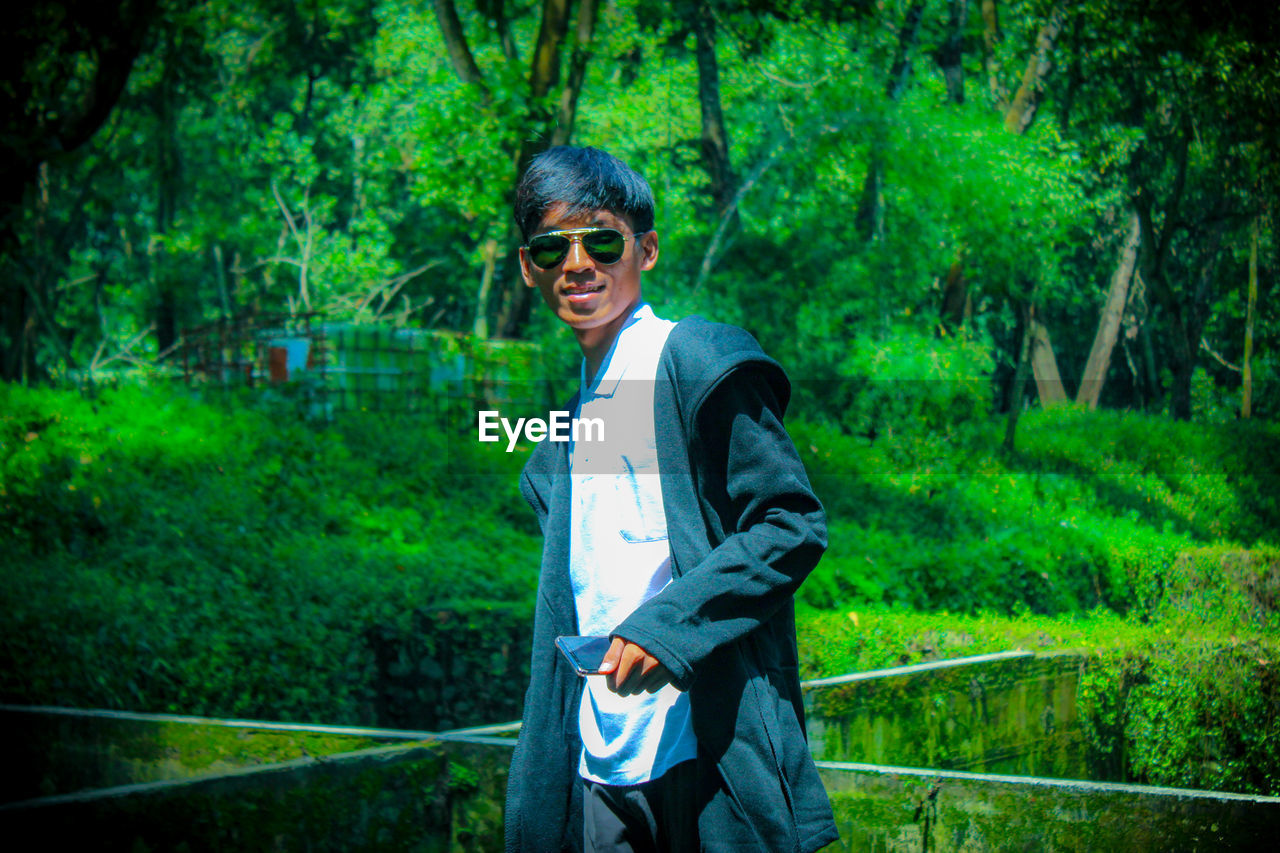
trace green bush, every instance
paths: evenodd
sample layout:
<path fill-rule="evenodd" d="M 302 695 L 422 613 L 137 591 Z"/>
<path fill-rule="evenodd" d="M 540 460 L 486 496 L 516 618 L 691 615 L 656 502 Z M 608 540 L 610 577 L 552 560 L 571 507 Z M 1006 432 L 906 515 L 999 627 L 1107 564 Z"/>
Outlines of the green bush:
<path fill-rule="evenodd" d="M 1087 651 L 1120 648 L 1139 642 L 1150 630 L 1134 622 L 1106 610 L 1058 616 L 1044 616 L 1025 613 L 1014 618 L 989 612 L 971 615 L 944 612 L 926 613 L 905 609 L 871 605 L 842 612 L 800 609 L 797 626 L 803 678 L 817 678 L 960 657 L 1022 649 L 1034 651 L 1063 650 Z"/>
<path fill-rule="evenodd" d="M 539 549 L 536 527 L 514 488 L 518 454 L 469 459 L 485 450 L 452 438 L 428 421 L 358 413 L 326 425 L 299 421 L 291 402 L 277 398 L 232 408 L 208 405 L 183 389 L 125 387 L 88 402 L 73 393 L 6 386 L 0 404 L 0 528 L 8 534 L 0 565 L 0 695 L 11 701 L 231 716 L 355 723 L 404 718 L 422 722 L 480 723 L 512 715 L 510 698 L 495 695 L 435 697 L 439 704 L 423 711 L 393 707 L 386 698 L 385 648 L 374 637 L 407 637 L 419 611 L 449 604 L 466 623 L 469 608 L 505 614 L 505 635 L 527 634 Z M 482 672 L 492 666 L 492 650 L 477 643 L 472 657 L 467 667 Z M 512 665 L 527 666 L 527 653 L 511 645 Z M 492 476 L 471 472 L 502 469 L 500 488 Z"/>
<path fill-rule="evenodd" d="M 799 594 L 808 605 L 825 608 L 878 602 L 928 610 L 1062 613 L 1107 606 L 1121 613 L 1143 605 L 1153 583 L 1168 573 L 1183 554 L 1211 545 L 1233 550 L 1276 544 L 1280 537 L 1280 428 L 1266 423 L 1186 424 L 1138 415 L 1067 409 L 1028 413 L 1019 425 L 1021 453 L 1011 458 L 998 453 L 1003 425 L 973 421 L 964 430 L 876 436 L 852 435 L 835 426 L 796 422 L 791 429 L 831 520 L 830 549 Z"/>
<path fill-rule="evenodd" d="M 941 337 L 902 327 L 880 338 L 862 337 L 853 340 L 836 355 L 829 356 L 836 363 L 814 369 L 833 378 L 796 381 L 794 413 L 808 420 L 834 424 L 844 433 L 871 438 L 906 436 L 937 450 L 990 417 L 993 402 L 990 375 L 994 367 L 987 343 L 969 336 Z"/>
<path fill-rule="evenodd" d="M 357 412 L 323 424 L 300 419 L 297 401 L 280 394 L 232 397 L 213 406 L 185 388 L 121 387 L 88 400 L 72 392 L 0 387 L 0 698 L 9 701 L 220 715 L 429 727 L 509 720 L 518 706 L 540 546 L 536 524 L 516 491 L 516 475 L 529 450 L 475 443 L 473 425 L 443 425 L 428 418 Z M 1187 425 L 1141 416 L 1068 410 L 1028 413 L 1020 424 L 1020 454 L 1000 455 L 1001 424 L 966 415 L 955 429 L 901 429 L 870 438 L 831 424 L 793 419 L 790 427 L 830 517 L 830 550 L 799 592 L 802 605 L 840 614 L 884 607 L 944 612 L 939 626 L 986 611 L 1003 615 L 1080 614 L 1101 607 L 1157 623 L 1200 605 L 1274 632 L 1278 473 L 1278 428 L 1265 424 Z"/>
<path fill-rule="evenodd" d="M 1078 700 L 1085 727 L 1087 755 L 1094 773 L 1103 778 L 1166 786 L 1280 795 L 1280 740 L 1275 737 L 1280 714 L 1280 675 L 1277 664 L 1280 647 L 1262 638 L 1201 640 L 1183 635 L 1171 642 L 1162 628 L 1152 632 L 1156 637 L 1126 650 L 1115 650 L 1092 657 L 1081 683 Z"/>

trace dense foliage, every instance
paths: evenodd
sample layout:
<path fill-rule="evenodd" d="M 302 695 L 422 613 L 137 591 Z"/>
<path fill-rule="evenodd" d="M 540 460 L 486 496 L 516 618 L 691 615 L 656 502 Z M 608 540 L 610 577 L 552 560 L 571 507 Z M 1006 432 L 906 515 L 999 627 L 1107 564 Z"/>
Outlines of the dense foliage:
<path fill-rule="evenodd" d="M 365 415 L 320 428 L 298 422 L 289 400 L 266 401 L 233 410 L 201 403 L 185 392 L 125 388 L 87 401 L 74 392 L 30 392 L 7 386 L 3 392 L 0 517 L 6 545 L 3 557 L 3 694 L 11 699 L 66 705 L 321 721 L 374 722 L 422 728 L 513 716 L 520 705 L 519 675 L 527 664 L 528 620 L 538 547 L 535 527 L 514 490 L 511 469 L 498 486 L 490 476 L 448 477 L 450 466 L 472 473 L 481 467 L 456 458 L 475 443 L 452 443 L 426 423 Z M 494 679 L 470 681 L 477 670 Z"/>
<path fill-rule="evenodd" d="M 805 601 L 822 608 L 854 601 L 882 602 L 926 609 L 1062 612 L 1105 606 L 1122 613 L 1143 602 L 1179 554 L 1202 543 L 1229 542 L 1245 548 L 1278 542 L 1280 515 L 1276 429 L 1240 421 L 1218 426 L 1178 424 L 1162 418 L 1061 409 L 1031 414 L 1024 421 L 1020 453 L 1012 458 L 991 452 L 998 439 L 994 425 L 976 419 L 950 432 L 918 426 L 905 416 L 875 438 L 845 435 L 834 429 L 805 425 L 794 429 L 798 441 L 814 455 L 810 470 L 832 518 L 832 544 L 819 573 L 801 589 Z M 929 399 L 941 392 L 935 383 L 922 383 Z"/>
<path fill-rule="evenodd" d="M 1104 403 L 1191 417 L 1197 376 L 1225 411 L 1238 411 L 1248 351 L 1254 415 L 1274 415 L 1277 244 L 1271 220 L 1280 173 L 1276 19 L 1245 4 L 1139 3 L 1132 0 L 854 3 L 691 0 L 661 4 L 408 3 L 398 0 L 108 3 L 88 17 L 77 0 L 55 0 L 8 36 L 16 77 L 66 83 L 18 87 L 6 139 L 19 140 L 25 194 L 5 198 L 0 270 L 6 308 L 0 343 L 5 378 L 29 380 L 164 358 L 187 328 L 244 312 L 324 310 L 332 317 L 532 337 L 543 331 L 516 276 L 508 201 L 520 167 L 540 146 L 565 141 L 603 146 L 633 162 L 657 188 L 663 254 L 649 296 L 679 316 L 696 310 L 746 325 L 795 372 L 817 381 L 859 378 L 849 340 L 899 356 L 919 337 L 964 332 L 995 372 L 1000 409 L 1024 399 L 1012 380 L 1031 331 L 1055 363 L 1070 396 L 1084 383 L 1087 354 L 1101 346 Z M 61 137 L 40 115 L 69 123 L 90 100 L 100 132 Z M 1120 298 L 1119 335 L 1103 336 L 1098 318 L 1111 290 Z M 1124 234 L 1134 217 L 1141 228 L 1137 262 L 1124 266 Z M 128 83 L 102 93 L 92 87 L 124 62 Z M 123 25 L 137 59 L 106 50 Z"/>
<path fill-rule="evenodd" d="M 325 424 L 301 420 L 293 400 L 279 394 L 208 404 L 186 388 L 127 386 L 93 395 L 4 386 L 0 420 L 0 523 L 4 532 L 0 689 L 5 700 L 190 713 L 426 727 L 492 722 L 517 715 L 522 689 L 540 537 L 513 484 L 525 451 L 509 454 L 426 419 L 357 412 Z M 805 605 L 822 609 L 889 605 L 956 612 L 1079 613 L 1100 606 L 1142 615 L 1166 595 L 1180 557 L 1210 543 L 1237 550 L 1278 546 L 1276 429 L 1242 422 L 1216 427 L 1181 425 L 1157 418 L 1062 411 L 1028 417 L 1020 456 L 998 454 L 998 426 L 975 418 L 958 432 L 892 429 L 875 440 L 800 421 L 792 429 L 831 516 L 831 549 L 800 593 Z"/>

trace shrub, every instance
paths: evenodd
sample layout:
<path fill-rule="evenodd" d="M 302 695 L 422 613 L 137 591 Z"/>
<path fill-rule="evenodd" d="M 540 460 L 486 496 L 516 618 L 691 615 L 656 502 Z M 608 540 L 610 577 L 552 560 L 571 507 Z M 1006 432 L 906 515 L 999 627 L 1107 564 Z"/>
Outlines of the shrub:
<path fill-rule="evenodd" d="M 478 463 L 449 457 L 484 450 L 453 442 L 428 420 L 356 413 L 325 425 L 300 422 L 288 400 L 212 407 L 183 389 L 123 387 L 89 402 L 72 393 L 5 386 L 0 425 L 0 522 L 8 535 L 0 564 L 0 694 L 8 701 L 216 715 L 359 723 L 407 717 L 411 710 L 388 705 L 380 636 L 408 637 L 421 610 L 452 611 L 464 623 L 506 612 L 507 635 L 526 629 L 540 553 L 536 527 L 514 488 L 520 458 L 491 455 Z M 510 699 L 483 693 L 443 697 L 416 721 L 484 722 L 511 715 Z M 491 668 L 491 649 L 478 642 L 464 669 L 480 672 Z M 450 464 L 463 471 L 501 470 L 501 488 L 485 474 L 448 480 Z M 511 645 L 512 666 L 527 666 L 527 654 Z M 417 651 L 431 655 L 430 640 Z"/>

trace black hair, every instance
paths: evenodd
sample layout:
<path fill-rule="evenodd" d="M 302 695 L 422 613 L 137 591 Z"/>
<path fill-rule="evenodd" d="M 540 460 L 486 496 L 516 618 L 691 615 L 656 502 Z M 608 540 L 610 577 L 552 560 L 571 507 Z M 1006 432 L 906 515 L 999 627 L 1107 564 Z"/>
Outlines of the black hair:
<path fill-rule="evenodd" d="M 570 216 L 600 209 L 628 218 L 636 234 L 652 230 L 654 219 L 654 200 L 651 188 L 645 179 L 619 159 L 601 150 L 588 147 L 557 146 L 542 152 L 533 159 L 516 188 L 514 216 L 525 242 L 541 222 L 547 210 L 558 203 L 566 205 Z"/>

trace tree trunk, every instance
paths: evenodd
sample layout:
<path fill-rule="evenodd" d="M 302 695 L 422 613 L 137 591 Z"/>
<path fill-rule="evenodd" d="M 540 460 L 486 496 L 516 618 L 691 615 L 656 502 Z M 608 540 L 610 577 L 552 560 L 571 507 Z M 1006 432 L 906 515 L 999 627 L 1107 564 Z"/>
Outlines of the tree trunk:
<path fill-rule="evenodd" d="M 1242 368 L 1242 394 L 1241 417 L 1248 420 L 1251 416 L 1252 386 L 1252 376 L 1251 363 L 1253 348 L 1253 337 L 1254 321 L 1258 292 L 1258 257 L 1259 225 L 1258 220 L 1255 216 L 1251 231 L 1251 239 L 1244 350 Z"/>
<path fill-rule="evenodd" d="M 155 94 L 159 129 L 155 140 L 157 164 L 157 205 L 154 224 L 154 237 L 151 242 L 150 261 L 152 276 L 156 289 L 155 322 L 159 354 L 169 352 L 178 341 L 181 309 L 177 265 L 169 261 L 170 249 L 166 241 L 176 219 L 179 197 L 180 165 L 178 156 L 176 90 L 173 68 L 176 61 L 176 51 L 170 38 L 166 36 L 163 57 L 164 68 Z"/>
<path fill-rule="evenodd" d="M 569 0 L 544 0 L 538 38 L 534 49 L 530 73 L 530 86 L 531 100 L 535 103 L 544 98 L 559 81 L 561 45 L 568 33 Z"/>
<path fill-rule="evenodd" d="M 1193 414 L 1193 382 L 1195 369 L 1198 363 L 1198 353 L 1202 346 L 1204 329 L 1211 308 L 1210 300 L 1217 274 L 1223 240 L 1226 232 L 1226 221 L 1219 219 L 1210 226 L 1208 235 L 1201 243 L 1206 259 L 1196 279 L 1196 286 L 1190 298 L 1184 302 L 1180 324 L 1186 341 L 1186 347 L 1177 346 L 1174 351 L 1186 359 L 1183 363 L 1175 362 L 1174 371 L 1174 417 L 1183 420 L 1190 420 Z"/>
<path fill-rule="evenodd" d="M 220 311 L 220 318 L 225 321 L 229 319 L 234 312 L 231 307 L 231 300 L 228 292 L 225 259 L 221 244 L 215 243 L 212 249 L 215 268 L 215 275 Z"/>
<path fill-rule="evenodd" d="M 721 215 L 703 256 L 692 291 L 696 293 L 700 291 L 721 256 L 731 222 L 736 215 L 737 208 L 743 198 L 784 150 L 784 145 L 779 143 L 764 157 L 759 160 L 739 185 L 729 206 Z"/>
<path fill-rule="evenodd" d="M 546 97 L 560 81 L 561 48 L 568 32 L 570 0 L 543 0 L 540 25 L 530 64 L 528 106 L 518 151 L 510 152 L 515 178 L 506 196 L 507 202 L 532 158 L 552 144 L 563 144 L 571 137 L 577 102 L 589 55 L 588 49 L 594 30 L 598 0 L 584 0 L 580 3 L 574 53 L 571 60 L 569 84 L 555 113 L 545 106 Z M 495 328 L 501 336 L 519 337 L 530 316 L 532 301 L 515 270 L 514 252 L 504 252 L 500 244 L 495 252 L 486 243 L 484 268 L 477 296 L 477 312 L 485 312 L 485 318 L 477 317 L 473 326 L 477 333 Z M 434 0 L 436 15 L 455 73 L 465 82 L 474 84 L 480 89 L 484 106 L 491 104 L 490 91 L 466 41 L 453 0 Z M 508 59 L 514 54 L 502 8 L 493 8 L 489 13 Z M 495 284 L 501 287 L 493 325 L 488 322 L 490 294 Z M 514 246 L 519 240 L 514 224 L 508 228 L 505 245 Z"/>
<path fill-rule="evenodd" d="M 855 229 L 866 240 L 875 240 L 884 237 L 883 202 L 883 177 L 884 165 L 882 132 L 876 132 L 876 137 L 872 140 L 868 158 L 868 167 L 857 211 L 854 218 Z M 898 41 L 895 57 L 886 80 L 885 91 L 886 98 L 891 101 L 897 101 L 904 92 L 910 79 L 911 59 L 917 40 L 924 9 L 924 2 L 914 2 L 907 12 L 898 33 Z"/>
<path fill-rule="evenodd" d="M 74 151 L 90 140 L 106 122 L 121 96 L 156 15 L 157 0 L 103 0 L 99 2 L 67 4 L 19 3 L 7 8 L 6 26 L 0 29 L 0 66 L 4 67 L 5 97 L 0 99 L 0 253 L 6 260 L 19 250 L 17 231 L 29 190 L 39 182 L 47 164 Z M 0 361 L 3 380 L 25 382 L 38 378 L 41 367 L 36 358 L 38 336 L 44 335 L 65 352 L 65 331 L 57 328 L 48 307 L 42 304 L 41 285 L 22 273 L 11 270 L 0 281 L 0 303 L 4 333 Z M 41 76 L 52 70 L 58 77 L 52 84 Z M 44 268 L 52 263 L 53 255 L 36 261 Z M 49 269 L 38 272 L 51 282 Z M 77 54 L 74 62 L 67 61 L 69 51 Z"/>
<path fill-rule="evenodd" d="M 1052 53 L 1057 39 L 1065 22 L 1066 13 L 1062 2 L 1058 2 L 1053 8 L 1048 18 L 1038 34 L 1036 50 L 1028 62 L 1019 88 L 1005 115 L 1005 128 L 1011 132 L 1023 134 L 1033 121 L 1052 65 Z"/>
<path fill-rule="evenodd" d="M 1141 224 L 1137 213 L 1131 211 L 1129 231 L 1122 246 L 1118 263 L 1112 277 L 1105 306 L 1077 394 L 1077 402 L 1085 405 L 1091 410 L 1096 409 L 1109 366 L 1111 357 L 1119 332 L 1141 241 Z"/>
<path fill-rule="evenodd" d="M 11 318 L 13 331 L 10 339 L 11 353 L 16 363 L 5 367 L 14 371 L 5 378 L 19 380 L 24 386 L 37 378 L 38 366 L 35 359 L 36 345 L 42 319 L 46 320 L 47 333 L 56 335 L 56 329 L 47 321 L 52 319 L 42 305 L 50 301 L 49 271 L 50 251 L 45 236 L 51 199 L 49 164 L 45 161 L 38 165 L 36 183 L 36 213 L 34 231 L 37 256 L 28 266 L 30 271 L 25 277 L 25 281 L 19 280 L 12 282 L 17 296 L 15 310 Z"/>
<path fill-rule="evenodd" d="M 716 52 L 716 26 L 710 0 L 698 0 L 694 9 L 695 53 L 699 83 L 699 99 L 701 118 L 701 155 L 703 164 L 710 180 L 710 192 L 717 217 L 728 210 L 736 188 L 731 169 L 728 134 L 721 105 L 718 63 Z"/>
<path fill-rule="evenodd" d="M 1145 381 L 1145 387 L 1147 391 L 1144 401 L 1144 408 L 1149 408 L 1151 404 L 1160 400 L 1163 394 L 1150 324 L 1143 322 L 1139 330 L 1139 334 L 1142 351 L 1142 359 Z M 1142 283 L 1142 274 L 1136 274 L 1136 281 Z"/>
<path fill-rule="evenodd" d="M 554 131 L 555 115 L 543 106 L 546 96 L 559 83 L 561 48 L 568 31 L 569 0 L 544 0 L 541 22 L 530 68 L 530 99 L 525 131 L 515 161 L 515 173 L 508 199 L 533 158 L 548 148 Z M 530 318 L 533 302 L 530 289 L 524 286 L 516 266 L 514 251 L 499 254 L 494 279 L 501 284 L 501 303 L 497 312 L 496 328 L 502 337 L 519 337 Z M 513 222 L 508 229 L 507 247 L 519 242 L 519 232 Z"/>
<path fill-rule="evenodd" d="M 922 0 L 917 0 L 908 9 L 898 35 L 898 43 L 894 61 L 886 85 L 886 95 L 890 101 L 897 101 L 904 92 L 910 79 L 912 55 L 915 49 L 925 4 Z"/>
<path fill-rule="evenodd" d="M 489 21 L 492 28 L 496 35 L 504 56 L 512 64 L 518 63 L 518 53 L 515 41 L 506 12 L 506 0 L 477 0 L 476 7 Z"/>
<path fill-rule="evenodd" d="M 1002 70 L 998 55 L 998 46 L 1004 39 L 999 24 L 998 8 L 996 0 L 982 0 L 981 10 L 984 25 L 983 42 L 983 66 L 988 82 L 988 88 L 993 104 L 998 111 L 1005 112 L 1008 107 L 1008 92 L 1001 77 Z"/>
<path fill-rule="evenodd" d="M 1187 421 L 1191 419 L 1193 413 L 1192 398 L 1192 381 L 1204 323 L 1204 317 L 1194 304 L 1186 304 L 1178 301 L 1166 279 L 1156 288 L 1166 311 L 1171 331 L 1171 358 L 1172 388 L 1171 413 L 1175 419 Z M 1220 227 L 1207 243 L 1206 255 L 1208 259 L 1202 267 L 1198 279 L 1198 286 L 1203 287 L 1212 277 L 1216 269 L 1221 232 Z"/>
<path fill-rule="evenodd" d="M 858 206 L 854 219 L 855 230 L 864 240 L 871 241 L 884 239 L 884 214 L 882 178 L 883 168 L 883 158 L 879 142 L 873 142 L 869 155 L 868 166 Z"/>
<path fill-rule="evenodd" d="M 1146 287 L 1141 270 L 1140 259 L 1135 261 L 1135 267 L 1130 281 L 1126 303 L 1122 316 L 1122 333 L 1119 340 L 1130 375 L 1131 381 L 1128 397 L 1122 402 L 1125 407 L 1133 406 L 1143 411 L 1148 410 L 1148 403 L 1155 395 L 1153 377 L 1147 360 L 1149 335 L 1145 326 L 1149 312 Z M 1138 253 L 1139 259 L 1141 254 L 1141 241 L 1139 241 Z"/>
<path fill-rule="evenodd" d="M 562 91 L 557 119 L 551 142 L 552 146 L 566 145 L 571 141 L 579 96 L 584 82 L 597 15 L 598 0 L 579 0 L 578 12 L 573 49 L 571 54 L 568 80 Z"/>
<path fill-rule="evenodd" d="M 495 277 L 496 265 L 501 249 L 497 239 L 490 237 L 484 241 L 482 249 L 483 264 L 481 277 L 477 293 L 475 316 L 473 326 L 473 332 L 476 337 L 483 339 L 489 338 L 489 304 L 493 281 Z"/>
<path fill-rule="evenodd" d="M 477 86 L 482 94 L 482 100 L 485 105 L 489 105 L 491 94 L 466 40 L 464 31 L 456 10 L 453 0 L 434 0 L 435 15 L 454 71 L 463 82 Z"/>
<path fill-rule="evenodd" d="M 1016 448 L 1016 428 L 1022 410 L 1026 383 L 1030 366 L 1034 322 L 1030 308 L 1023 310 L 1023 328 L 1017 364 L 1009 401 L 1004 442 L 1004 450 L 1008 453 L 1013 453 Z"/>
<path fill-rule="evenodd" d="M 972 310 L 972 301 L 969 294 L 964 271 L 964 256 L 963 249 L 948 269 L 943 297 L 943 304 L 941 318 L 944 328 L 952 332 L 964 325 L 970 318 Z"/>
<path fill-rule="evenodd" d="M 1134 209 L 1138 214 L 1142 227 L 1142 244 L 1140 254 L 1141 281 L 1147 294 L 1149 305 L 1153 299 L 1166 313 L 1175 326 L 1180 323 L 1177 301 L 1166 279 L 1165 266 L 1172 247 L 1172 229 L 1166 225 L 1162 231 L 1157 231 L 1155 217 L 1152 212 L 1154 198 L 1152 193 L 1142 191 L 1133 199 Z M 1182 195 L 1185 189 L 1190 140 L 1190 131 L 1184 128 L 1175 151 L 1175 171 L 1174 184 L 1165 205 L 1165 223 L 1171 223 L 1179 217 Z M 1143 325 L 1144 356 L 1152 402 L 1157 402 L 1163 397 L 1164 389 L 1159 381 L 1150 329 Z M 1184 338 L 1180 331 L 1176 331 L 1174 336 Z"/>
<path fill-rule="evenodd" d="M 1067 401 L 1068 399 L 1056 362 L 1047 327 L 1038 321 L 1035 316 L 1035 307 L 1033 304 L 1031 324 L 1032 345 L 1031 350 L 1031 363 L 1042 408 L 1049 408 Z"/>
<path fill-rule="evenodd" d="M 1033 121 L 1041 94 L 1051 66 L 1052 49 L 1065 21 L 1064 5 L 1060 0 L 1053 8 L 1037 39 L 1037 50 L 1028 63 L 1019 91 L 1006 112 L 1005 127 L 1010 133 L 1023 134 Z M 1067 399 L 1057 367 L 1047 330 L 1034 319 L 1035 308 L 1034 301 L 1031 307 L 1033 340 L 1031 358 L 1042 405 L 1047 408 Z"/>
<path fill-rule="evenodd" d="M 562 90 L 557 113 L 550 135 L 550 147 L 571 143 L 579 97 L 585 78 L 597 16 L 598 0 L 580 0 L 567 81 Z M 504 337 L 519 337 L 531 316 L 534 299 L 531 290 L 522 284 L 514 251 L 507 252 L 504 266 L 496 263 L 504 254 L 500 250 L 491 256 L 486 254 L 485 280 L 489 281 L 496 275 L 504 282 L 509 282 L 498 317 L 498 328 Z M 534 156 L 548 147 L 544 135 L 527 134 L 517 159 L 517 183 Z M 550 75 L 531 81 L 531 86 L 546 92 L 558 76 L 559 44 L 557 40 L 554 67 L 534 62 L 533 75 Z M 521 240 L 518 228 L 512 223 L 507 230 L 506 246 L 514 246 Z M 475 333 L 487 335 L 488 324 L 477 319 Z M 482 288 L 482 304 L 487 304 L 490 287 L 487 282 Z M 559 15 L 559 6 L 548 4 L 555 13 Z M 549 29 L 549 38 L 555 35 L 554 29 Z M 563 5 L 566 18 L 567 25 L 567 5 Z"/>
<path fill-rule="evenodd" d="M 1177 292 L 1169 279 L 1166 262 L 1172 252 L 1173 236 L 1176 229 L 1186 227 L 1186 223 L 1179 222 L 1182 196 L 1185 190 L 1190 144 L 1195 129 L 1184 119 L 1175 153 L 1174 184 L 1163 212 L 1163 228 L 1157 232 L 1152 209 L 1153 200 L 1150 193 L 1135 197 L 1135 208 L 1142 222 L 1143 240 L 1143 277 L 1161 308 L 1170 330 L 1170 371 L 1173 378 L 1171 412 L 1176 419 L 1189 420 L 1192 415 L 1191 384 L 1200 344 L 1202 330 L 1208 310 L 1207 299 L 1226 226 L 1225 217 L 1211 217 L 1206 234 L 1196 235 L 1195 242 L 1199 252 L 1206 260 L 1200 268 L 1195 287 L 1184 293 Z"/>
<path fill-rule="evenodd" d="M 3 380 L 26 384 L 34 366 L 28 332 L 33 326 L 34 316 L 26 288 L 18 281 L 10 280 L 4 284 L 5 295 L 3 320 L 7 344 L 4 351 Z"/>
<path fill-rule="evenodd" d="M 964 104 L 964 83 L 963 54 L 964 32 L 967 22 L 968 5 L 967 0 L 949 0 L 948 37 L 939 53 L 939 64 L 943 72 L 949 99 L 953 104 Z"/>

